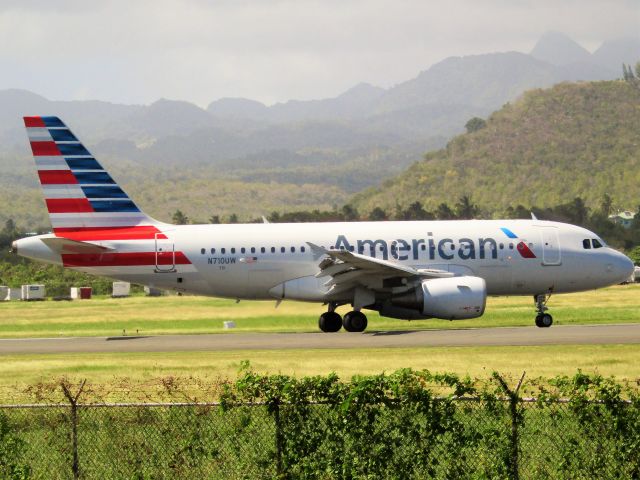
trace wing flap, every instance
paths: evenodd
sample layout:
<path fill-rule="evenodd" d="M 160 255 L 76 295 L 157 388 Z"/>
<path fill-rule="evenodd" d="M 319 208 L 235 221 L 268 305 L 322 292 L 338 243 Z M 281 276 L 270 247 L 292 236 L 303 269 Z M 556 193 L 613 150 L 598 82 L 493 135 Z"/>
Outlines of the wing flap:
<path fill-rule="evenodd" d="M 344 250 L 328 250 L 312 243 L 308 243 L 317 260 L 324 257 L 319 264 L 320 271 L 316 274 L 316 278 L 331 277 L 324 285 L 330 288 L 329 294 L 334 294 L 360 286 L 371 287 L 372 284 L 380 284 L 381 280 L 393 278 L 440 278 L 456 276 L 453 272 L 437 269 L 417 269 L 389 261 L 368 256 Z"/>

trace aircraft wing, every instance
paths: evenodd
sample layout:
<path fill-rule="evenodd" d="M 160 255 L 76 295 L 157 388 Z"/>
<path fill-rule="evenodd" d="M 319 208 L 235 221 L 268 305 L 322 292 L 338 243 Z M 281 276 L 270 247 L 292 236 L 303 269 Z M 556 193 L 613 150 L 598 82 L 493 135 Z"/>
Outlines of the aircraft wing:
<path fill-rule="evenodd" d="M 51 237 L 47 238 L 42 238 L 41 241 L 47 245 L 52 250 L 58 253 L 104 253 L 115 250 L 113 248 L 100 245 L 95 243 L 89 242 L 72 240 L 61 237 Z"/>
<path fill-rule="evenodd" d="M 315 277 L 332 277 L 325 285 L 331 287 L 330 293 L 336 293 L 354 288 L 360 285 L 374 288 L 381 285 L 382 281 L 389 279 L 428 278 L 436 278 L 453 277 L 455 273 L 437 269 L 418 269 L 385 260 L 375 258 L 344 250 L 328 250 L 314 244 L 307 242 L 318 259 L 323 256 L 327 257 L 319 263 L 320 270 Z"/>

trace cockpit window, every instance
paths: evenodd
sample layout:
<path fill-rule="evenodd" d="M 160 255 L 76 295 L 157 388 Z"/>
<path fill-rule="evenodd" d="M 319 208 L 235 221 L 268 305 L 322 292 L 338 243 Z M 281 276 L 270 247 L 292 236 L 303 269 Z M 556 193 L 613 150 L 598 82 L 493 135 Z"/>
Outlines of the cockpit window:
<path fill-rule="evenodd" d="M 597 239 L 592 239 L 592 244 L 594 249 L 598 248 L 602 248 L 603 246 L 601 242 Z"/>
<path fill-rule="evenodd" d="M 589 249 L 591 248 L 591 244 L 589 239 L 584 239 L 582 243 L 583 243 L 583 248 L 585 249 Z"/>

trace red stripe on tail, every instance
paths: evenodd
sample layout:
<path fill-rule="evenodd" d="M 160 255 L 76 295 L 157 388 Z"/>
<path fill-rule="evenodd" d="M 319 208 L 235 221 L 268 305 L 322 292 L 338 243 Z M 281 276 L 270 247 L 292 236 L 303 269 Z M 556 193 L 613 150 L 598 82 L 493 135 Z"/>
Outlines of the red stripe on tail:
<path fill-rule="evenodd" d="M 79 241 L 120 240 L 152 240 L 156 238 L 161 239 L 168 238 L 154 226 L 150 226 L 142 225 L 143 226 L 119 227 L 94 227 L 72 228 L 54 228 L 54 232 L 57 236 Z"/>
<path fill-rule="evenodd" d="M 63 199 L 46 199 L 46 202 L 49 213 L 79 213 L 92 212 L 94 211 L 88 199 L 84 198 L 65 198 Z"/>
<path fill-rule="evenodd" d="M 34 156 L 60 156 L 61 154 L 55 142 L 51 141 L 31 141 L 30 143 L 32 151 Z"/>
<path fill-rule="evenodd" d="M 39 178 L 42 185 L 57 184 L 78 184 L 77 180 L 73 174 L 70 170 L 42 170 L 38 171 Z"/>
<path fill-rule="evenodd" d="M 46 126 L 42 118 L 38 116 L 33 116 L 31 117 L 23 117 L 24 123 L 25 123 L 25 127 L 44 127 Z"/>

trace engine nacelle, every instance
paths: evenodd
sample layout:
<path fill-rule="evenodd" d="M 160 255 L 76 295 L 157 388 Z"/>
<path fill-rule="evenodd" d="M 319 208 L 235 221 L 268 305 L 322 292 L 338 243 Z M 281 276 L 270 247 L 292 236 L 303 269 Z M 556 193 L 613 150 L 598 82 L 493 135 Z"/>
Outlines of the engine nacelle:
<path fill-rule="evenodd" d="M 389 313 L 394 309 L 414 312 L 422 318 L 437 318 L 450 320 L 475 318 L 483 315 L 485 309 L 487 293 L 485 280 L 479 277 L 469 276 L 454 277 L 423 280 L 418 288 L 410 292 L 391 298 Z M 384 315 L 384 308 L 379 312 Z M 405 313 L 401 318 L 408 318 Z"/>

